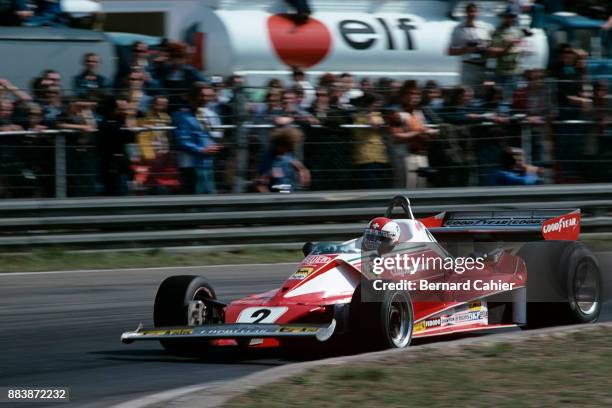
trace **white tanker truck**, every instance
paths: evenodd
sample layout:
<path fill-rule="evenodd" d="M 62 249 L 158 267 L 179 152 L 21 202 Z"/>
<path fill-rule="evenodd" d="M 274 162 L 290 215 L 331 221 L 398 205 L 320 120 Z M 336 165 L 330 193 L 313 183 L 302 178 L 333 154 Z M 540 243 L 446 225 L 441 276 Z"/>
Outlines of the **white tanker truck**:
<path fill-rule="evenodd" d="M 451 14 L 461 18 L 466 1 L 426 0 L 355 0 L 348 2 L 333 0 L 309 0 L 314 12 L 306 22 L 298 23 L 290 16 L 291 10 L 284 0 L 175 0 L 171 2 L 150 0 L 101 0 L 100 4 L 109 21 L 118 16 L 129 22 L 129 31 L 156 32 L 157 38 L 134 35 L 107 35 L 64 30 L 11 28 L 0 29 L 0 49 L 6 57 L 0 64 L 0 74 L 23 86 L 41 68 L 54 68 L 70 77 L 80 69 L 78 59 L 86 49 L 103 55 L 105 75 L 112 77 L 120 47 L 116 48 L 118 37 L 124 49 L 132 39 L 143 39 L 152 45 L 164 36 L 173 40 L 187 40 L 194 46 L 196 64 L 208 75 L 229 75 L 235 73 L 244 75 L 250 85 L 261 85 L 272 77 L 288 77 L 291 65 L 297 65 L 312 74 L 351 72 L 358 76 L 378 77 L 387 76 L 399 79 L 435 80 L 442 84 L 451 85 L 459 82 L 461 65 L 458 58 L 446 55 L 452 31 L 459 22 Z M 522 64 L 527 68 L 547 68 L 550 63 L 550 48 L 564 40 L 591 51 L 594 57 L 602 49 L 597 22 L 579 16 L 575 18 L 565 13 L 545 14 L 545 28 L 531 28 L 532 35 L 524 39 Z M 482 19 L 493 26 L 498 24 L 498 15 L 505 7 L 506 1 L 479 1 Z M 601 52 L 600 57 L 593 66 L 600 76 L 610 74 L 610 55 Z M 589 49 L 582 27 L 587 19 L 590 29 L 588 42 L 597 46 Z M 523 24 L 530 25 L 529 16 L 522 16 Z M 161 22 L 157 30 L 153 21 Z"/>
<path fill-rule="evenodd" d="M 259 10 L 203 10 L 200 21 L 204 70 L 211 74 L 239 73 L 249 78 L 249 83 L 262 83 L 267 77 L 288 75 L 288 66 L 297 65 L 314 75 L 330 72 L 338 73 L 348 71 L 358 76 L 378 77 L 387 76 L 399 79 L 435 80 L 446 85 L 458 83 L 460 68 L 459 59 L 447 55 L 450 38 L 457 21 L 444 17 L 442 13 L 432 14 L 422 14 L 410 13 L 407 6 L 405 11 L 395 12 L 386 11 L 368 12 L 325 11 L 314 13 L 307 22 L 296 24 L 290 16 Z M 527 67 L 545 68 L 548 61 L 548 42 L 543 30 L 534 30 L 532 36 L 525 39 L 523 64 Z"/>

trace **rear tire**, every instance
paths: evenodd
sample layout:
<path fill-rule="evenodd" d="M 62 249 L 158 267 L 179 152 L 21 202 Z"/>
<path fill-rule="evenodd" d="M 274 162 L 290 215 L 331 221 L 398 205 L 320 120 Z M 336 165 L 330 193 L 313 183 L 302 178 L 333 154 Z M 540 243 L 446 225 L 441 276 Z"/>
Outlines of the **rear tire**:
<path fill-rule="evenodd" d="M 216 299 L 216 295 L 213 288 L 203 277 L 187 275 L 169 277 L 164 280 L 158 289 L 155 300 L 154 309 L 154 326 L 159 327 L 188 326 L 188 305 L 193 300 L 197 300 Z M 165 350 L 171 354 L 182 356 L 198 356 L 205 353 L 209 345 L 209 341 L 197 340 L 160 340 L 160 343 Z"/>
<path fill-rule="evenodd" d="M 413 307 L 410 295 L 407 291 L 386 291 L 382 294 L 375 294 L 380 298 L 375 301 L 362 302 L 361 291 L 361 285 L 354 292 L 350 308 L 350 333 L 352 338 L 357 339 L 358 345 L 376 349 L 399 348 L 405 348 L 411 343 L 414 321 Z"/>
<path fill-rule="evenodd" d="M 527 267 L 527 328 L 533 328 L 549 326 L 557 324 L 566 324 L 589 323 L 597 321 L 601 310 L 602 296 L 601 274 L 597 260 L 589 249 L 583 244 L 579 242 L 538 242 L 526 244 L 517 254 L 525 260 Z"/>

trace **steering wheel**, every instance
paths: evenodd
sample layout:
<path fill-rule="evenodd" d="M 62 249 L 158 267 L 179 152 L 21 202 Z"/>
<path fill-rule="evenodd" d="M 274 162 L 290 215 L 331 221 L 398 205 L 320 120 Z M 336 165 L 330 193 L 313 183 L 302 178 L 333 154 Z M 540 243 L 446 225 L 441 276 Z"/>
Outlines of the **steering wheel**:
<path fill-rule="evenodd" d="M 392 218 L 393 211 L 396 206 L 401 206 L 405 213 L 408 218 L 413 220 L 415 219 L 411 209 L 410 201 L 407 197 L 403 196 L 395 196 L 391 201 L 385 213 L 385 218 Z"/>

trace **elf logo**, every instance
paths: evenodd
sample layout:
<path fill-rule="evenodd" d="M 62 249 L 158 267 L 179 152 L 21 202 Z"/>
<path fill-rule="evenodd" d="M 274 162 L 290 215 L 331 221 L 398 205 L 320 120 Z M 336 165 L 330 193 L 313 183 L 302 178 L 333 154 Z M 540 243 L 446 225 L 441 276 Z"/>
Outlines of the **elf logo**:
<path fill-rule="evenodd" d="M 269 16 L 267 23 L 268 31 L 271 42 L 278 57 L 286 64 L 308 68 L 318 64 L 327 57 L 332 47 L 332 34 L 329 27 L 321 21 L 311 17 L 305 22 L 297 24 L 291 16 L 280 14 Z M 337 22 L 335 27 L 338 31 L 338 36 L 348 47 L 357 51 L 363 51 L 368 50 L 376 46 L 381 42 L 386 50 L 409 51 L 416 50 L 417 46 L 413 33 L 416 28 L 412 19 L 405 17 L 395 19 L 378 17 L 369 22 L 354 18 L 341 20 Z"/>

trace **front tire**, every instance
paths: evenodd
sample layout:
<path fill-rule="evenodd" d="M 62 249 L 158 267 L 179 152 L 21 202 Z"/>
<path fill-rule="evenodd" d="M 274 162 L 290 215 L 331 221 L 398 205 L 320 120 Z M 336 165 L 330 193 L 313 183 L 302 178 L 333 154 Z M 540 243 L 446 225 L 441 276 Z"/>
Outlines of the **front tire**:
<path fill-rule="evenodd" d="M 216 295 L 211 285 L 201 276 L 182 275 L 170 277 L 164 280 L 158 289 L 155 300 L 154 309 L 154 323 L 155 327 L 188 326 L 188 307 L 190 302 L 194 300 L 202 300 L 205 304 L 207 300 L 216 300 Z M 204 354 L 209 345 L 209 341 L 195 340 L 160 340 L 160 343 L 165 350 L 171 354 L 182 356 L 198 356 Z"/>

